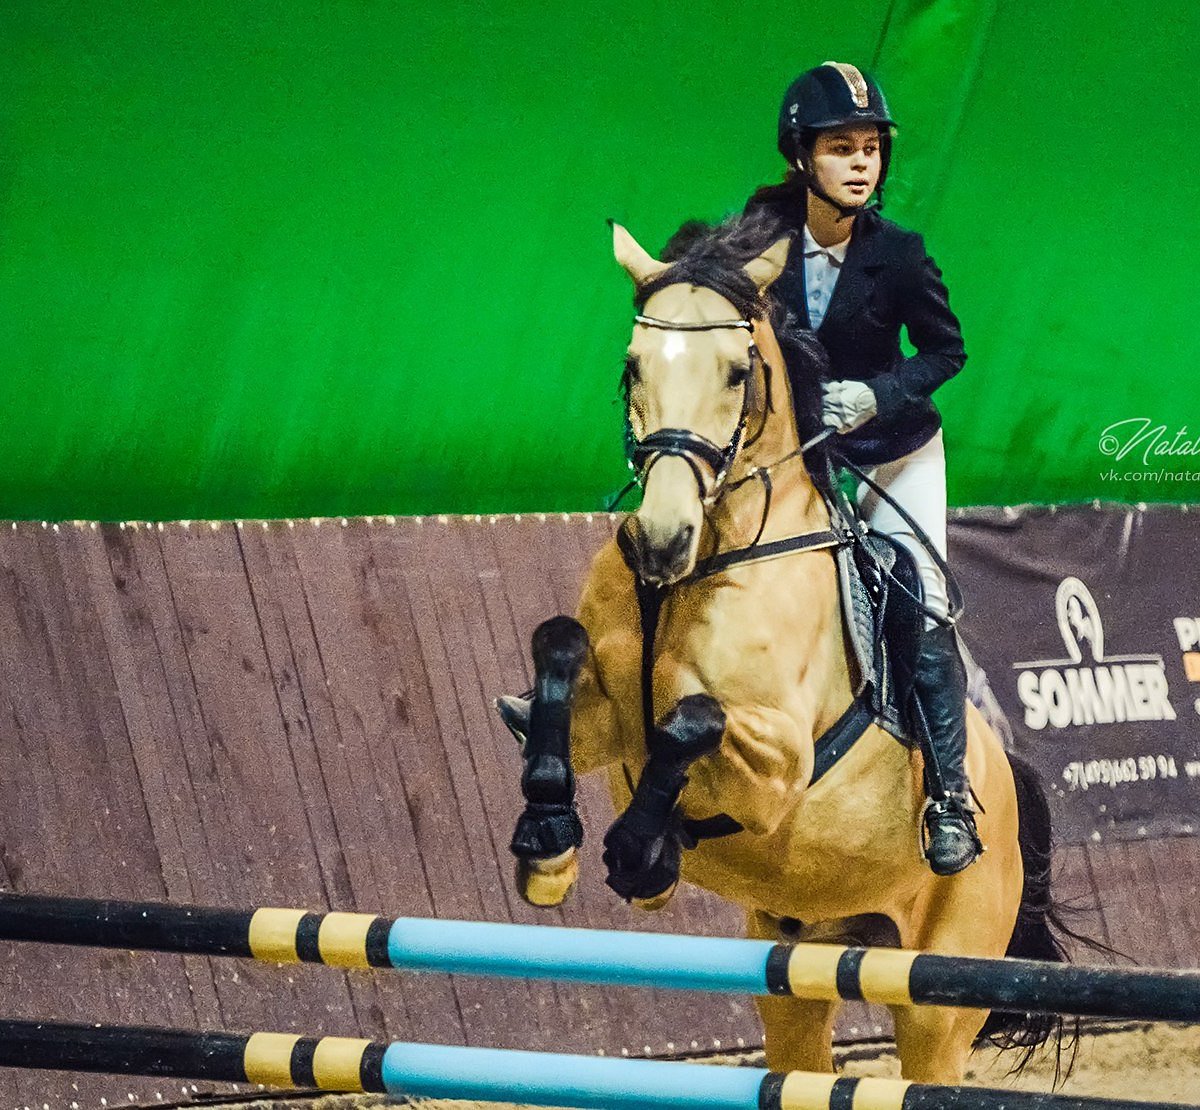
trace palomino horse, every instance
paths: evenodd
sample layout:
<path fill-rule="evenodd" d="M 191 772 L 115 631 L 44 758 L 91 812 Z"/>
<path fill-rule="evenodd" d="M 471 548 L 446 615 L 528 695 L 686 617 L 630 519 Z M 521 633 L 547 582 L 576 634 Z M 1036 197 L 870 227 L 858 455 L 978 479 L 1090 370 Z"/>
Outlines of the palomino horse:
<path fill-rule="evenodd" d="M 609 542 L 594 559 L 576 620 L 554 617 L 534 634 L 535 683 L 522 783 L 527 805 L 514 837 L 520 892 L 535 905 L 558 905 L 575 881 L 581 831 L 573 804 L 573 774 L 606 769 L 619 818 L 606 839 L 610 885 L 630 898 L 661 905 L 681 876 L 745 908 L 750 936 L 779 940 L 782 919 L 795 929 L 788 939 L 844 942 L 889 919 L 901 946 L 954 955 L 1034 954 L 1029 943 L 1012 945 L 1025 878 L 1018 828 L 1018 794 L 1025 786 L 978 710 L 968 705 L 968 766 L 987 852 L 965 872 L 949 878 L 934 877 L 921 856 L 922 760 L 876 724 L 813 786 L 814 741 L 841 717 L 853 700 L 854 674 L 843 630 L 835 562 L 829 543 L 712 570 L 711 555 L 811 534 L 829 536 L 831 517 L 805 465 L 789 382 L 765 294 L 787 260 L 788 239 L 745 219 L 700 236 L 672 263 L 655 260 L 622 227 L 614 227 L 616 257 L 637 285 L 639 310 L 626 362 L 628 415 L 644 486 L 643 504 L 623 524 L 623 544 Z M 904 1077 L 937 1084 L 958 1081 L 986 1014 L 968 1009 L 896 1007 L 893 1016 Z M 769 1068 L 832 1071 L 831 1030 L 838 1002 L 774 997 L 759 1000 Z M 643 633 L 632 566 L 662 603 L 649 668 L 643 675 Z M 1042 860 L 1026 860 L 1031 890 L 1039 887 Z M 651 694 L 653 727 L 646 736 L 643 690 Z M 726 835 L 703 835 L 716 821 Z"/>

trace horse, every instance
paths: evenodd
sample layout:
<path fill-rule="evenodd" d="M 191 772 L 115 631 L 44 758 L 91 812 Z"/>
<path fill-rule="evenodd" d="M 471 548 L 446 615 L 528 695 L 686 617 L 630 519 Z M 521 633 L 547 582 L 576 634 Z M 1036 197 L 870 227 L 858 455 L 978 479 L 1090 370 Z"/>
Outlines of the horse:
<path fill-rule="evenodd" d="M 699 233 L 666 261 L 654 258 L 621 225 L 613 225 L 613 254 L 634 282 L 637 313 L 623 373 L 629 434 L 643 486 L 642 502 L 591 563 L 576 617 L 554 616 L 533 633 L 534 686 L 523 753 L 524 809 L 513 838 L 518 890 L 532 905 L 558 906 L 576 881 L 582 830 L 574 806 L 574 775 L 605 770 L 618 817 L 605 840 L 610 886 L 650 909 L 666 902 L 679 876 L 742 907 L 750 937 L 840 943 L 880 942 L 951 956 L 1056 955 L 1047 926 L 1048 812 L 1035 780 L 1013 763 L 979 711 L 968 703 L 968 768 L 987 852 L 955 877 L 935 877 L 922 858 L 923 759 L 876 723 L 815 783 L 815 741 L 846 713 L 854 698 L 855 669 L 843 627 L 829 511 L 801 440 L 820 426 L 817 345 L 788 344 L 793 358 L 809 363 L 787 372 L 780 343 L 780 312 L 770 304 L 769 287 L 784 268 L 791 239 L 767 218 L 742 217 Z M 958 1083 L 987 1013 L 969 1008 L 892 1007 L 902 1075 L 911 1081 Z M 757 1000 L 770 1069 L 833 1072 L 832 1029 L 839 1001 L 766 996 Z M 638 592 L 654 597 L 657 620 L 647 629 Z M 1009 1029 L 1036 1020 L 1012 1016 Z"/>

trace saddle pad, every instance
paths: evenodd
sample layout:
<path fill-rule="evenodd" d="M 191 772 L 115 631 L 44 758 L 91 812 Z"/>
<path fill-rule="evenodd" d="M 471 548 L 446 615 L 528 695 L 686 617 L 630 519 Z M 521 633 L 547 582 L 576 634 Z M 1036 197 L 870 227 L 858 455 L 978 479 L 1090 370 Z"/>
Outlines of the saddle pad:
<path fill-rule="evenodd" d="M 860 518 L 855 515 L 853 522 L 846 522 L 858 537 L 857 542 L 840 545 L 836 550 L 842 614 L 859 676 L 854 695 L 866 699 L 881 726 L 903 743 L 910 744 L 910 737 L 904 725 L 884 636 L 884 615 L 880 606 L 881 594 L 877 587 L 865 581 L 856 556 L 856 547 L 867 556 L 875 582 L 881 581 L 894 567 L 897 553 L 890 542 L 866 530 Z M 846 515 L 842 508 L 825 496 L 832 520 L 845 522 Z"/>

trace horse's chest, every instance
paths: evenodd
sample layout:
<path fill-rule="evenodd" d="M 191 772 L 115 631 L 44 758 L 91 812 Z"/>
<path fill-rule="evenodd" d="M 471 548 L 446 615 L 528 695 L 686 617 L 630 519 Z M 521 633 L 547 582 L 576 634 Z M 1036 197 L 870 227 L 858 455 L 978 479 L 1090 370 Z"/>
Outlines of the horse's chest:
<path fill-rule="evenodd" d="M 887 912 L 906 883 L 902 872 L 924 873 L 917 843 L 919 796 L 911 790 L 894 788 L 909 776 L 906 753 L 876 729 L 850 753 L 829 779 L 806 793 L 777 831 L 765 836 L 740 835 L 702 842 L 695 851 L 685 854 L 684 873 L 688 880 L 743 905 L 812 920 L 869 912 Z"/>
<path fill-rule="evenodd" d="M 755 838 L 764 842 L 738 845 L 736 836 L 725 843 L 710 840 L 684 856 L 683 878 L 749 909 L 760 909 L 809 921 L 825 920 L 867 912 L 886 912 L 892 891 L 884 889 L 883 875 L 891 875 L 895 867 L 874 860 L 871 853 L 858 854 L 839 842 L 838 831 L 825 830 L 825 836 L 791 837 L 769 846 L 770 838 Z"/>

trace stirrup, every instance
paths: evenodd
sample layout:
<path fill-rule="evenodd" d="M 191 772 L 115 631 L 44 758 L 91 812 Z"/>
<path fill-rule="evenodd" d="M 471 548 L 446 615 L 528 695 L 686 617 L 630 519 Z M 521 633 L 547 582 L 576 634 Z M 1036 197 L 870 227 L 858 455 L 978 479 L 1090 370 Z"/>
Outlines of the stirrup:
<path fill-rule="evenodd" d="M 941 799 L 928 798 L 921 812 L 919 824 L 919 843 L 921 854 L 936 875 L 945 876 L 959 873 L 975 862 L 986 849 L 978 833 L 974 818 L 975 810 L 970 801 L 970 797 L 949 794 Z M 970 837 L 971 849 L 969 856 L 965 855 L 951 865 L 943 863 L 937 867 L 932 855 L 933 839 L 932 828 L 944 818 L 957 819 Z"/>

